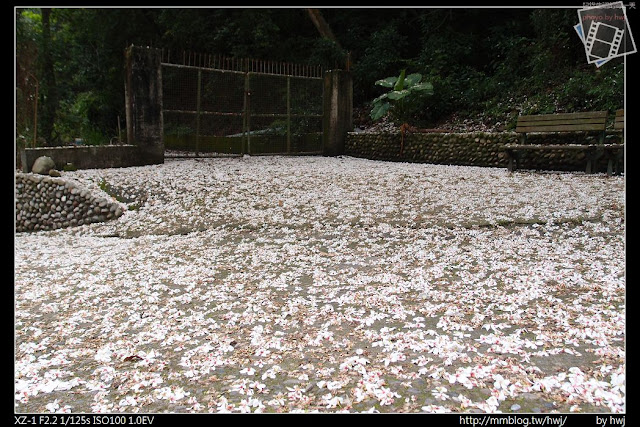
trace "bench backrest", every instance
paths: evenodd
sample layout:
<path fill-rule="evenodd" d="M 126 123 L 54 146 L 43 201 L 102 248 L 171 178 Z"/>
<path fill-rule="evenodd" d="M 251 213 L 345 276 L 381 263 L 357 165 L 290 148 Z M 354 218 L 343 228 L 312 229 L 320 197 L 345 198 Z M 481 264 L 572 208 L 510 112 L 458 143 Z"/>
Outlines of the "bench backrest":
<path fill-rule="evenodd" d="M 625 110 L 621 109 L 616 111 L 616 113 L 614 125 L 614 129 L 619 130 L 625 129 L 624 128 L 624 111 Z"/>
<path fill-rule="evenodd" d="M 516 132 L 522 133 L 535 132 L 564 132 L 587 131 L 605 131 L 608 111 L 597 111 L 595 112 L 573 113 L 545 114 L 537 115 L 527 115 L 519 116 L 517 121 Z"/>

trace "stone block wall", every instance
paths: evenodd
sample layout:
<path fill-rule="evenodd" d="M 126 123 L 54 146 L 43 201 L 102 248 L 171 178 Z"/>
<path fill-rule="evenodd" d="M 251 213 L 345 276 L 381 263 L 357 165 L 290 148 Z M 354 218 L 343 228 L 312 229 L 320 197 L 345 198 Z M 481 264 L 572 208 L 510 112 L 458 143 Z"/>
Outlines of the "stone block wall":
<path fill-rule="evenodd" d="M 55 162 L 57 170 L 62 170 L 67 163 L 71 163 L 78 169 L 104 168 L 138 166 L 150 163 L 141 153 L 138 146 L 134 145 L 106 145 L 104 146 L 68 146 L 52 147 L 30 148 L 24 149 L 21 154 L 21 161 L 22 171 L 26 173 L 31 171 L 32 166 L 34 162 L 38 157 L 45 156 L 49 157 Z"/>

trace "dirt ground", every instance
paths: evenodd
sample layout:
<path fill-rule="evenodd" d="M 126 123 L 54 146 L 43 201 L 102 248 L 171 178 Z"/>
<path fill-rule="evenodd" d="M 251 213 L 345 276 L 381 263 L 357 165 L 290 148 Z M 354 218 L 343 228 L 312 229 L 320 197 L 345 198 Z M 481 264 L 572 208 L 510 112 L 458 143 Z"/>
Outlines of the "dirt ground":
<path fill-rule="evenodd" d="M 523 171 L 509 173 L 503 169 L 381 162 L 345 157 L 247 157 L 240 158 L 172 159 L 156 166 L 64 172 L 63 177 L 120 202 L 126 214 L 114 221 L 51 231 L 15 235 L 15 412 L 470 412 L 542 413 L 557 412 L 625 412 L 626 323 L 625 300 L 625 179 L 619 176 Z"/>

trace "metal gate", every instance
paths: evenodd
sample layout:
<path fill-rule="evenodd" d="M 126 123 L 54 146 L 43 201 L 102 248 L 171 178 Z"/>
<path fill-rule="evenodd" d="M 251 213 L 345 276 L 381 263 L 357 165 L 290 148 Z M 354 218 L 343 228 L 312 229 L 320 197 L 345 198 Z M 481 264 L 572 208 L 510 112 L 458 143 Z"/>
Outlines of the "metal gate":
<path fill-rule="evenodd" d="M 238 59 L 209 55 L 183 54 L 173 60 L 168 52 L 163 52 L 161 58 L 164 140 L 166 154 L 173 153 L 200 156 L 258 154 L 322 154 L 323 72 L 322 67 L 249 59 Z"/>

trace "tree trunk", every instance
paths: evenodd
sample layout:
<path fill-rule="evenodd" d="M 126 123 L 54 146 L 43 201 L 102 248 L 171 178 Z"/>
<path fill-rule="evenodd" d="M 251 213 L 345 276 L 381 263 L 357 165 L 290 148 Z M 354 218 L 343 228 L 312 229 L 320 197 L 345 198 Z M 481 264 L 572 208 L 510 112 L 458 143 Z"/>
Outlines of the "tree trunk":
<path fill-rule="evenodd" d="M 45 140 L 45 145 L 54 145 L 54 126 L 56 113 L 58 105 L 58 91 L 56 85 L 52 47 L 52 42 L 50 24 L 50 19 L 51 9 L 46 8 L 42 8 L 42 51 L 41 55 L 40 102 L 41 109 L 40 118 L 40 133 Z"/>
<path fill-rule="evenodd" d="M 312 21 L 321 35 L 323 37 L 335 42 L 338 47 L 341 47 L 338 41 L 334 35 L 330 27 L 318 9 L 306 9 L 309 16 Z"/>

